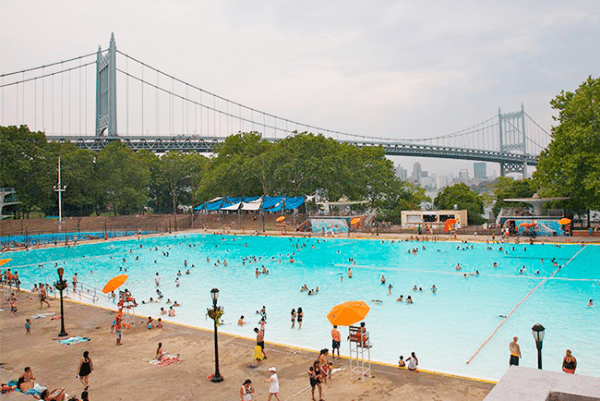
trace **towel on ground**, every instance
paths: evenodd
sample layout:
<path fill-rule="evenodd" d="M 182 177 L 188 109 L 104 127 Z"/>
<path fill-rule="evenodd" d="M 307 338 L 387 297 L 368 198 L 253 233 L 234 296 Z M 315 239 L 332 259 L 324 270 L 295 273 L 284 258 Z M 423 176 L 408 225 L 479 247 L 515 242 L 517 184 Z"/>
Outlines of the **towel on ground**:
<path fill-rule="evenodd" d="M 60 344 L 66 345 L 69 345 L 81 342 L 86 342 L 91 340 L 90 338 L 86 337 L 68 337 L 70 338 L 59 340 L 56 341 Z"/>
<path fill-rule="evenodd" d="M 149 363 L 155 366 L 164 367 L 168 366 L 172 364 L 180 362 L 182 360 L 179 358 L 174 356 L 166 355 L 160 360 L 153 360 L 149 361 Z"/>

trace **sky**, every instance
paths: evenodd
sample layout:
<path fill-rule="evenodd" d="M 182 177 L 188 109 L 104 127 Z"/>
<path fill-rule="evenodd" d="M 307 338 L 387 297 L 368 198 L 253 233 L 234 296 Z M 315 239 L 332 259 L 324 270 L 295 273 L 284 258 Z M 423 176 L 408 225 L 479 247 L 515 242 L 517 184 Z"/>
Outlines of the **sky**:
<path fill-rule="evenodd" d="M 354 134 L 404 139 L 424 138 L 452 133 L 473 126 L 503 112 L 519 111 L 522 103 L 527 113 L 548 132 L 553 124 L 550 102 L 561 90 L 573 91 L 589 76 L 600 77 L 600 2 L 596 0 L 545 1 L 507 0 L 500 2 L 462 1 L 334 1 L 274 2 L 173 0 L 169 1 L 18 1 L 0 0 L 0 73 L 15 72 L 107 48 L 112 31 L 119 50 L 182 80 L 258 110 L 316 126 Z M 472 177 L 472 162 L 437 159 L 393 158 L 411 172 L 413 163 L 418 160 L 426 171 L 441 174 L 467 167 Z M 498 165 L 488 164 L 488 171 L 498 171 Z"/>

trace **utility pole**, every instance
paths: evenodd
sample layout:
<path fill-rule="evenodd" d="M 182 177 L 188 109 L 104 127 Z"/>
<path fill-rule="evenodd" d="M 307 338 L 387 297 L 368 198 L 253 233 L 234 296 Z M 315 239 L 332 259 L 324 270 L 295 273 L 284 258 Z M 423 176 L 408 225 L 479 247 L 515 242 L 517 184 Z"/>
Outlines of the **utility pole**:
<path fill-rule="evenodd" d="M 62 223 L 62 194 L 66 189 L 66 185 L 63 186 L 61 182 L 61 159 L 59 156 L 58 161 L 58 185 L 54 185 L 54 191 L 58 192 L 58 197 L 59 219 L 59 229 Z"/>

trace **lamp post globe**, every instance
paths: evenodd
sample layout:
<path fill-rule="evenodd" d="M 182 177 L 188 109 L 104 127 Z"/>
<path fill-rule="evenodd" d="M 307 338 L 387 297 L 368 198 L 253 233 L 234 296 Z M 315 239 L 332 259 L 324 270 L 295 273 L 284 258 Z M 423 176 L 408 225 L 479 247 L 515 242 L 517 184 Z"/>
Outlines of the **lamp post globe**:
<path fill-rule="evenodd" d="M 536 323 L 532 328 L 532 333 L 536 346 L 538 354 L 538 369 L 542 369 L 542 356 L 541 352 L 545 333 L 545 329 L 543 325 Z"/>
<path fill-rule="evenodd" d="M 215 358 L 215 371 L 214 375 L 210 379 L 214 383 L 221 382 L 225 379 L 220 375 L 219 369 L 218 346 L 217 325 L 218 321 L 218 317 L 217 310 L 218 312 L 217 302 L 219 294 L 219 290 L 217 288 L 213 288 L 210 292 L 211 292 L 211 296 L 213 303 L 213 310 L 214 316 L 213 320 L 214 324 L 214 336 Z"/>

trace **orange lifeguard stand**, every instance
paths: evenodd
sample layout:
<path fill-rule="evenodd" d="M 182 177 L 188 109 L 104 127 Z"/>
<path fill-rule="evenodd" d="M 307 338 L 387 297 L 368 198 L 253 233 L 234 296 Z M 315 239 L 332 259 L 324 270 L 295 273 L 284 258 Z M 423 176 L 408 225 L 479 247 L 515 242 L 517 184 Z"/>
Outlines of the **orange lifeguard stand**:
<path fill-rule="evenodd" d="M 121 316 L 122 323 L 125 328 L 127 328 L 134 324 L 135 320 L 135 306 L 138 306 L 134 299 L 130 294 L 126 294 L 125 291 L 119 291 L 119 300 L 118 305 L 119 309 L 117 314 Z"/>
<path fill-rule="evenodd" d="M 355 371 L 360 376 L 370 376 L 370 351 L 371 345 L 369 339 L 369 333 L 361 327 L 355 326 L 349 326 L 350 365 L 351 376 Z"/>

